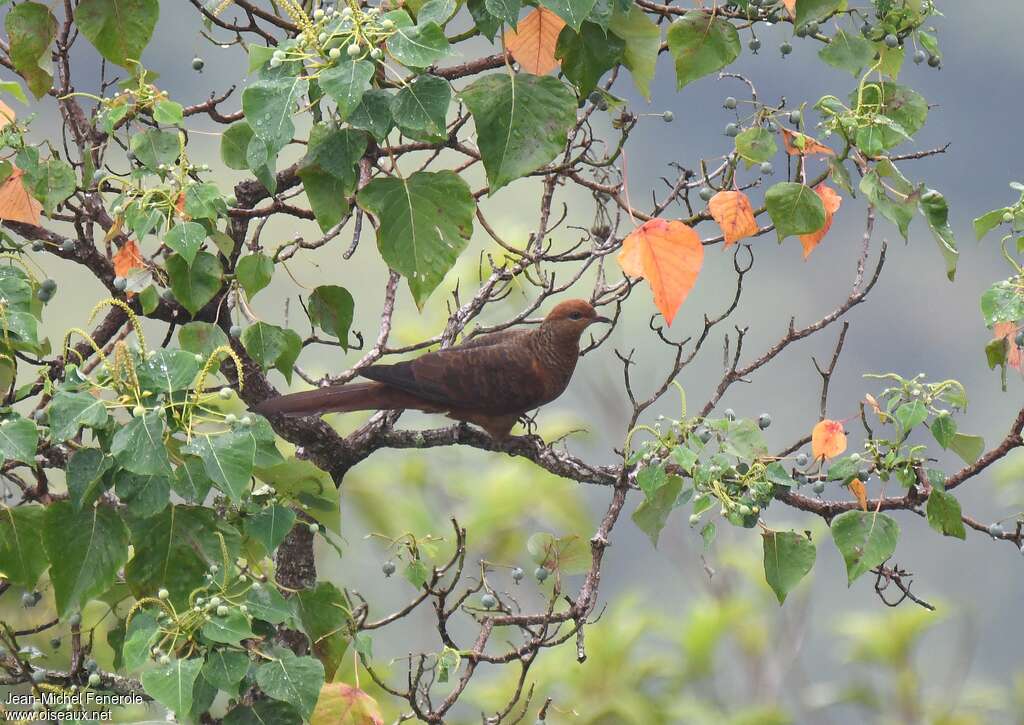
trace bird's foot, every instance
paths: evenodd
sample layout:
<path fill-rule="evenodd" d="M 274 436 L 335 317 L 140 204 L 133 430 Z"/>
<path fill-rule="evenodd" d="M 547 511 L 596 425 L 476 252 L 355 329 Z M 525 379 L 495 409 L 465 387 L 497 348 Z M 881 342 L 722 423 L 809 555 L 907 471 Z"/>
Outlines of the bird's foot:
<path fill-rule="evenodd" d="M 537 424 L 536 419 L 536 413 L 531 414 L 524 414 L 518 418 L 518 422 L 526 428 L 526 437 L 536 437 Z"/>

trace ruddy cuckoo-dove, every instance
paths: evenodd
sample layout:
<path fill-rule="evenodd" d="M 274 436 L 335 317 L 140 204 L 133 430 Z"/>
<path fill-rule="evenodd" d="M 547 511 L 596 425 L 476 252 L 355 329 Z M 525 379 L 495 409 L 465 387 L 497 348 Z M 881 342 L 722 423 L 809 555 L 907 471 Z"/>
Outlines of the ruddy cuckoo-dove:
<path fill-rule="evenodd" d="M 255 407 L 260 414 L 295 416 L 347 411 L 409 409 L 445 414 L 452 419 L 476 424 L 498 439 L 506 437 L 519 419 L 528 412 L 557 398 L 566 388 L 578 362 L 580 336 L 594 322 L 611 322 L 584 300 L 569 300 L 556 305 L 537 328 L 529 329 L 509 329 L 479 336 L 452 347 L 424 354 L 416 359 L 389 365 L 371 365 L 360 370 L 358 374 L 374 382 L 330 386 L 269 399 Z"/>

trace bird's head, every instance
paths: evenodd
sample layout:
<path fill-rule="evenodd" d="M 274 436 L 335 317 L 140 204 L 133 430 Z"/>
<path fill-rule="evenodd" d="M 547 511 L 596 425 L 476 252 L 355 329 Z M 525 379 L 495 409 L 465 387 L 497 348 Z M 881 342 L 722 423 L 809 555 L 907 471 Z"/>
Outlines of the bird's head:
<path fill-rule="evenodd" d="M 583 299 L 574 299 L 562 302 L 555 306 L 545 318 L 542 327 L 560 336 L 574 336 L 578 339 L 585 329 L 590 325 L 597 322 L 610 323 L 610 319 L 598 315 L 593 306 Z"/>

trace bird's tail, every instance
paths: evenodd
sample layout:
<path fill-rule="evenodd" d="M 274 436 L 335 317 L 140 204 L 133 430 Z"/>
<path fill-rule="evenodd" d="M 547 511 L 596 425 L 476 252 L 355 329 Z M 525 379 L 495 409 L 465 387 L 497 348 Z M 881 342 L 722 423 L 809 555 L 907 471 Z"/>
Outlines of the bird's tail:
<path fill-rule="evenodd" d="M 423 402 L 406 392 L 381 383 L 369 382 L 323 387 L 312 390 L 280 396 L 263 401 L 254 408 L 255 412 L 265 415 L 303 416 L 334 412 L 344 412 L 366 410 L 382 410 L 412 408 L 423 409 Z"/>

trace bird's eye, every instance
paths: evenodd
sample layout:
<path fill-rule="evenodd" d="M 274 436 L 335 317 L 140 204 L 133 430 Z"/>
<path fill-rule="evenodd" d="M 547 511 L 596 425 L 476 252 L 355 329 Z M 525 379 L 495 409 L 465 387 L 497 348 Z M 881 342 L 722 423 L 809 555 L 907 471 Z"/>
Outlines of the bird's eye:
<path fill-rule="evenodd" d="M 570 313 L 569 317 L 571 318 L 569 319 L 577 320 L 581 319 L 582 315 L 579 311 L 575 311 Z"/>

